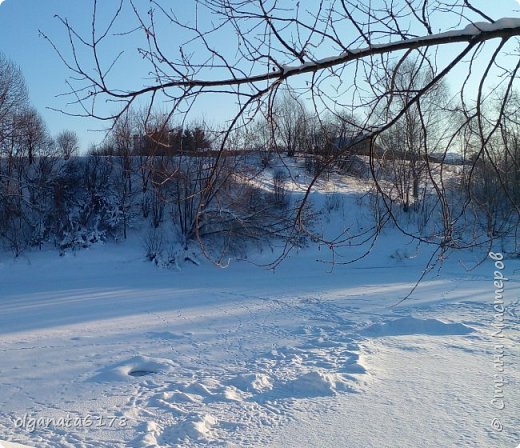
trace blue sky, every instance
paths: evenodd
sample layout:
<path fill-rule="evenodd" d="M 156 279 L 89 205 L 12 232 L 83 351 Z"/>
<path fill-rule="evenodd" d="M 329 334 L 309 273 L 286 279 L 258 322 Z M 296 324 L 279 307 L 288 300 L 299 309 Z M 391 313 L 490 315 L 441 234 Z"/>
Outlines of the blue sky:
<path fill-rule="evenodd" d="M 28 87 L 31 102 L 44 117 L 50 132 L 54 136 L 64 129 L 76 130 L 80 138 L 82 149 L 86 150 L 91 143 L 97 143 L 102 139 L 107 123 L 85 118 L 71 117 L 47 108 L 52 108 L 74 112 L 78 111 L 77 107 L 67 106 L 69 99 L 59 95 L 68 91 L 66 81 L 70 74 L 48 42 L 38 34 L 40 29 L 62 49 L 68 50 L 66 30 L 55 15 L 65 18 L 77 29 L 86 33 L 90 32 L 93 1 L 86 0 L 0 0 L 0 51 L 21 68 Z M 105 48 L 106 62 L 119 52 L 119 45 L 124 45 L 128 55 L 128 63 L 123 59 L 114 75 L 114 80 L 118 86 L 125 85 L 135 87 L 144 85 L 149 67 L 144 64 L 140 67 L 135 64 L 140 58 L 136 56 L 136 39 L 131 35 L 123 38 L 110 40 L 114 45 Z M 101 24 L 111 18 L 111 14 L 119 4 L 119 0 L 100 0 L 98 8 L 98 20 Z M 120 23 L 116 31 L 126 31 L 135 25 L 135 18 L 128 13 Z M 108 112 L 117 110 L 116 106 L 106 106 Z M 145 5 L 149 2 L 138 0 L 137 4 Z M 85 58 L 89 63 L 92 59 Z"/>
<path fill-rule="evenodd" d="M 69 77 L 63 65 L 49 44 L 39 36 L 39 28 L 59 40 L 66 35 L 53 15 L 59 14 L 70 18 L 72 22 L 81 23 L 82 19 L 89 16 L 91 8 L 90 1 L 52 0 L 5 0 L 0 6 L 0 49 L 7 57 L 20 66 L 25 78 L 28 88 L 31 102 L 43 116 L 52 135 L 55 135 L 64 129 L 76 130 L 81 139 L 82 147 L 99 140 L 101 135 L 88 129 L 99 129 L 103 126 L 93 120 L 88 120 L 69 117 L 59 113 L 47 110 L 46 107 L 65 108 L 65 99 L 55 97 L 66 90 L 65 80 Z"/>
<path fill-rule="evenodd" d="M 53 136 L 65 129 L 75 130 L 80 137 L 82 149 L 86 149 L 89 144 L 99 142 L 104 134 L 98 130 L 105 128 L 107 124 L 90 119 L 70 117 L 47 109 L 48 107 L 68 110 L 65 99 L 57 96 L 67 90 L 65 82 L 69 75 L 48 42 L 39 36 L 38 30 L 41 29 L 59 44 L 65 45 L 66 33 L 54 16 L 58 14 L 69 19 L 74 24 L 84 30 L 89 30 L 92 7 L 92 0 L 0 0 L 0 51 L 19 66 L 24 74 L 29 91 L 31 102 L 43 116 Z M 142 74 L 146 69 L 139 74 L 141 67 L 125 65 L 124 59 L 119 71 L 114 74 L 115 79 L 122 84 L 138 86 L 143 84 Z M 518 16 L 519 5 L 516 0 L 493 0 L 493 17 Z M 212 121 L 214 115 L 221 117 L 227 112 L 217 103 L 208 102 L 202 105 L 200 115 L 209 114 L 201 117 Z M 100 0 L 100 20 L 106 19 L 108 13 L 118 2 L 114 0 Z M 181 10 L 186 14 L 194 4 L 194 0 L 182 2 Z M 124 39 L 124 43 L 131 54 L 136 49 L 132 47 L 132 37 Z M 489 11 L 489 0 L 481 0 L 480 4 L 486 4 Z M 137 4 L 149 4 L 144 0 L 137 0 Z M 114 54 L 119 48 L 108 48 Z M 172 41 L 176 41 L 176 36 L 169 36 Z M 179 43 L 183 36 L 178 36 Z M 129 19 L 128 28 L 132 26 Z M 217 114 L 213 114 L 213 110 L 217 110 Z"/>

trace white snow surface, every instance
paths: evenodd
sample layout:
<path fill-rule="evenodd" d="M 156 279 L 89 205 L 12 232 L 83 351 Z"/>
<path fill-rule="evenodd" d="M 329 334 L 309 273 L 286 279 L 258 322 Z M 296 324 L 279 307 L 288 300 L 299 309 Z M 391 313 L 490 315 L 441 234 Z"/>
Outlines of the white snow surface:
<path fill-rule="evenodd" d="M 489 259 L 470 272 L 463 268 L 479 260 L 482 254 L 460 253 L 447 260 L 440 271 L 431 272 L 408 301 L 395 305 L 410 291 L 430 253 L 424 247 L 417 253 L 409 241 L 387 230 L 370 256 L 353 265 L 329 265 L 329 247 L 313 244 L 294 252 L 274 272 L 245 261 L 232 263 L 224 270 L 202 260 L 199 267 L 189 263 L 180 270 L 160 269 L 145 260 L 139 239 L 102 245 L 60 257 L 54 251 L 30 252 L 15 261 L 3 254 L 0 260 L 0 439 L 37 447 L 344 447 L 433 448 L 444 447 L 515 448 L 520 440 L 519 282 L 520 260 L 505 259 L 504 314 L 507 325 L 500 339 L 496 338 L 493 277 L 496 265 Z M 323 228 L 339 226 L 341 213 L 357 213 L 363 226 L 361 209 L 350 202 L 353 192 L 345 188 L 341 194 L 348 205 L 323 220 Z M 503 373 L 495 367 L 496 344 L 503 344 Z M 498 410 L 491 401 L 502 390 L 505 407 Z M 262 262 L 274 256 L 269 250 L 255 254 Z"/>

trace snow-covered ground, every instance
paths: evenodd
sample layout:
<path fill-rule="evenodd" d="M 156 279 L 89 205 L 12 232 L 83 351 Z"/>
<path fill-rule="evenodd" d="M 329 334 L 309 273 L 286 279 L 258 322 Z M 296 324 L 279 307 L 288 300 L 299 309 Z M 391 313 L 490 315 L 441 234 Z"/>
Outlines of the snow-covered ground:
<path fill-rule="evenodd" d="M 0 439 L 36 447 L 168 447 L 179 446 L 280 447 L 433 447 L 516 448 L 520 442 L 520 339 L 519 260 L 507 259 L 498 268 L 490 258 L 469 273 L 464 267 L 474 265 L 483 254 L 457 253 L 426 278 L 408 301 L 397 304 L 411 289 L 430 255 L 425 247 L 417 254 L 406 239 L 386 230 L 370 256 L 354 264 L 332 266 L 317 259 L 329 259 L 328 247 L 315 244 L 294 252 L 272 272 L 245 261 L 235 262 L 223 270 L 203 261 L 199 267 L 188 263 L 180 271 L 158 268 L 145 260 L 139 238 L 121 244 L 109 243 L 60 257 L 55 251 L 30 252 L 15 261 L 4 255 L 0 262 Z M 493 305 L 497 289 L 494 279 L 496 269 L 510 279 L 503 282 L 505 309 Z M 267 251 L 257 255 L 266 262 L 273 256 Z M 497 329 L 502 317 L 507 325 L 502 332 Z"/>

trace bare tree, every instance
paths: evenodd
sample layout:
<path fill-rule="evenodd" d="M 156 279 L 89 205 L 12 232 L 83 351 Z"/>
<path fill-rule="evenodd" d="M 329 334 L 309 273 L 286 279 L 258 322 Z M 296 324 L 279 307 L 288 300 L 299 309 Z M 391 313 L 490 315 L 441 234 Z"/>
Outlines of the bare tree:
<path fill-rule="evenodd" d="M 307 140 L 307 135 L 309 118 L 304 104 L 289 92 L 286 92 L 280 101 L 275 104 L 271 113 L 271 124 L 273 134 L 278 137 L 280 146 L 284 149 L 289 157 L 293 157 L 298 152 L 303 151 Z"/>
<path fill-rule="evenodd" d="M 11 138 L 15 129 L 14 117 L 28 107 L 28 96 L 24 78 L 19 68 L 10 61 L 0 52 L 0 150 L 6 144 L 8 139 Z"/>
<path fill-rule="evenodd" d="M 40 114 L 33 108 L 27 108 L 18 114 L 16 118 L 16 132 L 18 136 L 20 149 L 18 154 L 28 158 L 29 165 L 33 164 L 36 155 L 48 154 L 51 150 L 52 143 L 44 122 Z"/>
<path fill-rule="evenodd" d="M 514 237 L 515 244 L 519 245 L 516 235 L 516 230 L 520 217 L 519 203 L 520 193 L 520 149 L 519 134 L 520 130 L 519 99 L 518 95 L 515 91 L 506 92 L 502 91 L 496 93 L 487 106 L 481 108 L 481 121 L 472 120 L 467 123 L 464 136 L 468 157 L 472 162 L 464 176 L 464 185 L 467 190 L 467 199 L 474 207 L 477 218 L 481 218 L 483 230 L 490 239 L 510 234 Z M 481 135 L 484 131 L 492 137 L 485 141 L 485 146 L 481 147 Z M 497 125 L 497 132 L 491 131 Z"/>
<path fill-rule="evenodd" d="M 136 115 L 129 110 L 125 115 L 115 122 L 108 135 L 108 146 L 112 149 L 111 154 L 117 158 L 118 162 L 118 169 L 121 177 L 116 183 L 117 196 L 119 208 L 122 217 L 123 233 L 123 238 L 127 239 L 127 232 L 130 220 L 131 211 L 134 194 L 133 183 L 133 177 L 134 173 L 138 168 L 134 162 L 133 156 L 134 142 L 134 137 L 137 137 L 136 122 Z"/>
<path fill-rule="evenodd" d="M 79 150 L 77 134 L 73 131 L 65 130 L 60 133 L 56 138 L 56 142 L 58 150 L 64 159 L 67 160 L 72 156 L 77 154 Z"/>
<path fill-rule="evenodd" d="M 414 99 L 416 92 L 424 87 L 431 81 L 433 74 L 431 68 L 416 64 L 412 61 L 407 60 L 392 69 L 385 80 L 385 101 L 382 112 L 382 121 L 391 121 L 404 110 L 404 114 L 393 125 L 380 135 L 378 142 L 384 151 L 384 164 L 390 168 L 390 177 L 396 191 L 396 195 L 403 206 L 404 211 L 408 211 L 412 205 L 417 208 L 420 191 L 420 184 L 425 180 L 424 175 L 428 167 L 428 158 L 439 150 L 440 132 L 439 126 L 442 122 L 446 126 L 443 116 L 447 108 L 448 90 L 444 81 L 440 81 L 421 97 L 421 101 L 410 105 L 409 102 Z M 434 175 L 430 172 L 430 178 Z"/>
<path fill-rule="evenodd" d="M 0 239 L 16 256 L 20 255 L 24 248 L 33 241 L 38 240 L 35 215 L 42 216 L 45 205 L 38 193 L 44 193 L 38 187 L 44 183 L 38 176 L 40 169 L 47 161 L 46 156 L 52 151 L 52 144 L 44 123 L 37 111 L 30 107 L 24 79 L 20 69 L 0 53 Z"/>

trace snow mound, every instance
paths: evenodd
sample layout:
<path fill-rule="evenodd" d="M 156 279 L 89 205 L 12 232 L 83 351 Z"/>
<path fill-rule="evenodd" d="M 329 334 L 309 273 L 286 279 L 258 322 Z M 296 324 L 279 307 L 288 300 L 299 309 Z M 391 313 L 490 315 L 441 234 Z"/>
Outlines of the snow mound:
<path fill-rule="evenodd" d="M 96 375 L 91 379 L 97 382 L 120 381 L 128 381 L 137 377 L 141 377 L 163 372 L 172 372 L 175 366 L 172 360 L 160 358 L 152 358 L 144 356 L 137 356 L 112 366 L 104 368 Z"/>
<path fill-rule="evenodd" d="M 24 445 L 16 443 L 9 442 L 0 440 L 0 448 L 32 448 L 28 445 Z M 1 4 L 1 0 L 0 2 Z"/>
<path fill-rule="evenodd" d="M 188 394 L 194 396 L 192 395 L 200 396 L 202 400 L 203 399 L 205 398 L 209 398 L 215 395 L 207 386 L 196 381 L 195 381 L 184 387 L 184 392 Z"/>
<path fill-rule="evenodd" d="M 264 374 L 252 373 L 254 374 L 246 374 L 240 375 L 233 379 L 230 383 L 234 386 L 243 391 L 261 393 L 272 389 L 273 385 L 271 380 L 269 376 Z"/>
<path fill-rule="evenodd" d="M 287 391 L 289 396 L 297 398 L 324 396 L 331 396 L 336 394 L 336 379 L 334 375 L 315 371 L 311 371 L 285 384 L 284 387 Z"/>
<path fill-rule="evenodd" d="M 153 339 L 174 340 L 180 340 L 186 337 L 182 334 L 175 333 L 168 331 L 164 331 L 162 332 L 149 332 L 146 334 L 149 338 Z"/>
<path fill-rule="evenodd" d="M 243 398 L 241 391 L 237 388 L 233 387 L 228 387 L 224 388 L 224 398 L 229 401 L 235 401 L 240 402 L 244 400 L 244 396 Z"/>
<path fill-rule="evenodd" d="M 164 431 L 161 438 L 160 437 L 161 445 L 159 446 L 169 446 L 173 443 L 178 444 L 181 442 L 195 441 L 202 442 L 208 441 L 212 439 L 213 428 L 218 422 L 217 418 L 209 414 L 197 415 L 199 414 L 190 414 L 185 421 L 183 421 L 177 425 L 171 427 Z"/>
<path fill-rule="evenodd" d="M 419 319 L 409 316 L 378 324 L 374 324 L 370 326 L 363 331 L 363 335 L 375 337 L 409 335 L 428 335 L 433 336 L 456 335 L 464 335 L 475 331 L 471 328 L 461 323 L 446 323 L 436 319 Z"/>
<path fill-rule="evenodd" d="M 207 438 L 208 434 L 211 430 L 213 426 L 217 424 L 217 420 L 214 416 L 207 414 L 203 415 L 203 416 L 196 419 L 190 422 L 190 427 L 192 427 L 194 431 L 191 431 L 191 437 L 202 438 Z"/>
<path fill-rule="evenodd" d="M 175 391 L 173 392 L 164 392 L 162 395 L 162 400 L 175 403 L 200 403 L 203 399 L 201 395 L 185 393 L 180 391 Z"/>
<path fill-rule="evenodd" d="M 160 433 L 160 428 L 154 421 L 150 421 L 145 424 L 145 428 L 144 430 L 145 434 L 142 441 L 141 446 L 144 447 L 157 447 L 158 443 L 157 438 Z"/>

